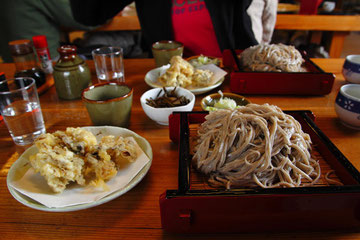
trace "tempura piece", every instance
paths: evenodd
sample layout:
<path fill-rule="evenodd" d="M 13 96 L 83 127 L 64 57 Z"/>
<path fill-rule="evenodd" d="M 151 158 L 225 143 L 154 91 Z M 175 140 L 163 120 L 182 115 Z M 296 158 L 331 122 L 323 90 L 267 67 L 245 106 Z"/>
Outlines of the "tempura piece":
<path fill-rule="evenodd" d="M 100 143 L 101 149 L 106 151 L 111 157 L 111 158 L 115 163 L 117 167 L 117 168 L 121 167 L 121 163 L 128 162 L 133 162 L 135 159 L 136 155 L 137 155 L 135 146 L 129 138 L 124 138 L 120 136 L 119 137 L 115 137 L 110 135 L 111 136 L 107 136 L 103 137 Z"/>
<path fill-rule="evenodd" d="M 75 182 L 83 186 L 87 185 L 104 186 L 104 182 L 114 177 L 117 173 L 118 169 L 125 163 L 131 163 L 137 158 L 136 145 L 130 138 L 124 138 L 120 136 L 116 137 L 111 135 L 103 137 L 98 144 L 96 137 L 92 133 L 81 128 L 67 128 L 66 131 L 57 131 L 52 134 L 48 133 L 40 136 L 35 143 L 39 151 L 38 153 L 30 157 L 30 162 L 35 171 L 40 173 L 46 180 L 51 189 L 57 193 L 61 193 L 69 183 Z"/>
<path fill-rule="evenodd" d="M 29 160 L 33 168 L 43 176 L 44 176 L 49 186 L 54 192 L 59 193 L 63 191 L 70 182 L 76 182 L 81 185 L 85 185 L 85 180 L 82 174 L 83 167 L 85 163 L 82 157 L 78 155 L 69 149 L 59 136 L 59 135 L 63 135 L 58 131 L 53 134 L 47 133 L 40 136 L 35 143 L 39 151 L 36 155 L 30 156 Z"/>
<path fill-rule="evenodd" d="M 165 86 L 175 86 L 186 87 L 190 85 L 191 85 L 191 76 L 193 75 L 194 71 L 194 67 L 180 56 L 175 56 L 171 58 L 170 62 L 170 66 L 164 74 L 158 78 L 159 82 L 160 82 Z"/>
<path fill-rule="evenodd" d="M 170 61 L 170 66 L 165 73 L 158 78 L 158 81 L 164 85 L 162 86 L 178 86 L 186 88 L 190 86 L 201 87 L 209 86 L 211 81 L 211 77 L 212 77 L 214 73 L 208 70 L 196 69 L 188 62 L 179 56 L 173 56 Z"/>

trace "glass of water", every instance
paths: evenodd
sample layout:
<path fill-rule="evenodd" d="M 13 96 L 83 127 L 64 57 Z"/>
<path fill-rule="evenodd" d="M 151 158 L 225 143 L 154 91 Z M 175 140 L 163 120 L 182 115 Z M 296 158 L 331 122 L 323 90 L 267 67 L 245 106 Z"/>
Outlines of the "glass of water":
<path fill-rule="evenodd" d="M 4 80 L 0 82 L 0 111 L 11 135 L 16 145 L 25 145 L 32 144 L 39 135 L 46 132 L 38 95 L 34 79 L 29 77 L 21 77 L 17 78 Z"/>
<path fill-rule="evenodd" d="M 92 50 L 92 54 L 96 70 L 97 76 L 99 82 L 107 82 L 111 81 L 120 82 L 125 82 L 124 74 L 123 55 L 123 49 L 119 47 L 103 47 Z"/>

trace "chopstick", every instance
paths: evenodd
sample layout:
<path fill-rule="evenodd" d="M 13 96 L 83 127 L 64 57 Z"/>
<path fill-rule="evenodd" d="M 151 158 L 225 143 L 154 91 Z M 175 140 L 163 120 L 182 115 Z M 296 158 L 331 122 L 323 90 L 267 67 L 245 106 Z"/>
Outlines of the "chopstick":
<path fill-rule="evenodd" d="M 235 61 L 237 68 L 238 66 L 238 71 L 240 71 L 241 67 L 241 65 L 238 57 L 237 56 L 237 55 L 234 49 L 232 47 L 230 50 Z"/>

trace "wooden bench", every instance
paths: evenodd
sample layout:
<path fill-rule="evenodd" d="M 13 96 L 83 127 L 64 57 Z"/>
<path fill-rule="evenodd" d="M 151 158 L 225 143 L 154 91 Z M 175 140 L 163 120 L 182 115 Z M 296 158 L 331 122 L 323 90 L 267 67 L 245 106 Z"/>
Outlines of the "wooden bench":
<path fill-rule="evenodd" d="M 331 32 L 332 34 L 330 41 L 329 52 L 330 57 L 335 58 L 340 57 L 342 51 L 345 38 L 351 31 L 360 31 L 360 16 L 356 15 L 354 16 L 332 15 L 308 15 L 286 14 L 278 14 L 275 29 L 288 30 L 303 30 L 312 31 L 315 37 L 319 37 L 322 32 L 327 31 Z M 94 30 L 95 31 L 114 31 L 135 30 L 139 30 L 141 29 L 139 21 L 137 16 L 116 16 L 108 23 Z M 82 36 L 84 32 L 78 31 L 69 32 L 69 40 L 70 42 L 77 37 Z"/>
<path fill-rule="evenodd" d="M 288 30 L 302 30 L 313 31 L 317 37 L 324 31 L 328 31 L 332 33 L 330 41 L 329 53 L 330 57 L 335 58 L 340 57 L 343 47 L 345 38 L 351 31 L 360 31 L 360 16 L 358 15 L 353 16 L 333 15 L 314 15 L 278 14 L 275 29 Z"/>

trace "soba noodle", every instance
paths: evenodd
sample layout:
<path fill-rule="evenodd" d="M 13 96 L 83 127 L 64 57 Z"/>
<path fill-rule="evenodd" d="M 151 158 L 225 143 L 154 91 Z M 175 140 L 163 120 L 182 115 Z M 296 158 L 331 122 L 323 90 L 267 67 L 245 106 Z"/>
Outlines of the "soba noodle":
<path fill-rule="evenodd" d="M 343 184 L 343 183 L 337 180 L 329 178 L 331 177 L 329 176 L 335 173 L 335 171 L 333 170 L 328 171 L 325 175 L 325 179 L 328 185 L 333 185 L 342 186 Z"/>
<path fill-rule="evenodd" d="M 270 45 L 258 45 L 250 47 L 244 50 L 241 55 L 241 60 L 242 64 L 245 68 L 249 68 L 251 71 L 257 71 L 280 72 L 302 72 L 305 70 L 301 67 L 304 61 L 299 51 L 295 47 L 282 44 L 272 44 Z"/>
<path fill-rule="evenodd" d="M 219 110 L 211 112 L 206 117 L 206 121 L 199 127 L 197 143 L 193 159 L 195 166 L 198 170 L 210 176 L 209 183 L 215 186 L 223 186 L 227 188 L 238 187 L 250 187 L 259 186 L 264 188 L 285 187 L 294 187 L 312 185 L 320 178 L 320 164 L 310 156 L 311 142 L 310 136 L 302 131 L 301 126 L 293 117 L 282 112 L 280 108 L 267 104 L 262 105 L 250 104 L 233 110 Z M 302 182 L 306 178 L 306 183 Z"/>

